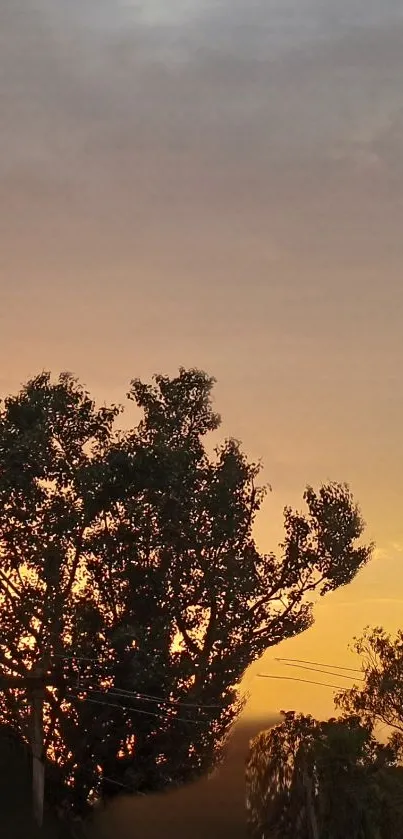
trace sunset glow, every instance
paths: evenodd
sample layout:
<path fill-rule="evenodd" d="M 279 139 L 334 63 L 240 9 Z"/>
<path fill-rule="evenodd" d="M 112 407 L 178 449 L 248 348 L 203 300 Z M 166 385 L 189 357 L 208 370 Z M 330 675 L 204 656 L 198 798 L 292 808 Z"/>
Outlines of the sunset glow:
<path fill-rule="evenodd" d="M 118 0 L 36 0 L 21 11 L 15 0 L 3 0 L 0 15 L 0 89 L 2 93 L 0 272 L 1 397 L 17 392 L 26 380 L 42 370 L 72 370 L 100 402 L 123 402 L 133 376 L 148 380 L 155 371 L 174 375 L 180 366 L 201 368 L 217 378 L 214 402 L 224 421 L 213 443 L 228 435 L 240 439 L 250 458 L 264 461 L 262 480 L 272 484 L 255 529 L 260 549 L 275 550 L 282 537 L 282 510 L 286 504 L 302 509 L 303 488 L 329 480 L 348 482 L 367 523 L 365 541 L 376 540 L 374 559 L 352 584 L 316 603 L 314 628 L 268 652 L 248 671 L 244 686 L 251 694 L 247 712 L 254 716 L 290 708 L 320 716 L 333 714 L 333 689 L 286 679 L 261 679 L 258 673 L 303 678 L 305 673 L 274 660 L 278 656 L 355 667 L 360 664 L 347 647 L 368 623 L 393 631 L 402 626 L 403 584 L 403 529 L 401 513 L 402 436 L 403 286 L 402 279 L 403 11 L 394 0 L 385 0 L 370 12 L 366 0 L 332 0 L 184 2 L 123 3 Z M 130 425 L 134 416 L 131 402 L 118 425 Z"/>

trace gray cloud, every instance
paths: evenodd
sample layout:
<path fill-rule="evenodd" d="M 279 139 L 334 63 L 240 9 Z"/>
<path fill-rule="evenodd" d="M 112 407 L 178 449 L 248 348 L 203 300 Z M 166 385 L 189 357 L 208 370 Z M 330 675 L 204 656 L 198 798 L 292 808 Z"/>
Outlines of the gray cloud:
<path fill-rule="evenodd" d="M 41 215 L 52 214 L 53 223 L 68 224 L 66 210 L 86 224 L 100 225 L 100 218 L 122 231 L 130 217 L 136 217 L 139 231 L 162 220 L 169 229 L 173 209 L 186 227 L 193 220 L 198 229 L 207 209 L 210 219 L 238 213 L 266 216 L 280 248 L 288 247 L 283 225 L 295 226 L 307 243 L 317 224 L 318 205 L 340 225 L 341 184 L 360 200 L 363 177 L 399 177 L 402 140 L 399 120 L 403 103 L 401 88 L 403 16 L 401 4 L 391 0 L 369 7 L 365 0 L 341 0 L 336 7 L 332 0 L 264 0 L 211 3 L 155 0 L 141 3 L 106 0 L 35 0 L 3 0 L 0 12 L 0 91 L 1 95 L 0 188 L 10 207 L 7 235 L 18 216 L 19 224 L 36 224 Z"/>
<path fill-rule="evenodd" d="M 139 132 L 151 146 L 176 143 L 180 152 L 184 143 L 196 143 L 201 129 L 219 151 L 222 130 L 224 143 L 234 129 L 247 131 L 250 144 L 267 129 L 266 150 L 292 147 L 294 152 L 349 132 L 358 134 L 362 125 L 387 119 L 399 101 L 400 42 L 391 29 L 377 31 L 377 49 L 371 50 L 371 28 L 377 20 L 384 26 L 403 22 L 403 13 L 394 1 L 385 2 L 372 17 L 364 0 L 339 2 L 335 16 L 331 0 L 287 0 L 259 0 L 250 5 L 241 0 L 209 6 L 196 2 L 165 4 L 148 1 L 155 14 L 146 16 L 140 12 L 148 3 L 77 1 L 69 2 L 42 0 L 34 6 L 23 0 L 3 0 L 1 15 L 1 68 L 3 111 L 8 117 L 8 133 L 14 140 L 14 153 L 24 145 L 31 147 L 36 133 L 48 134 L 48 148 L 57 145 L 57 122 L 63 119 L 76 136 L 102 142 L 104 128 L 125 134 L 136 148 Z M 18 120 L 31 130 L 22 134 Z M 159 21 L 158 8 L 166 10 Z M 170 26 L 167 5 L 173 15 Z M 49 123 L 56 132 L 52 139 Z"/>

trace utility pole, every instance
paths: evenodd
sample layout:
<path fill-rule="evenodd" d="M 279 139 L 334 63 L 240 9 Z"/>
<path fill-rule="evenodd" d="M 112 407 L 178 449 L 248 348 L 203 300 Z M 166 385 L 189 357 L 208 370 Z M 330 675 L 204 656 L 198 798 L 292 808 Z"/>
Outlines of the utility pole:
<path fill-rule="evenodd" d="M 44 692 L 44 668 L 42 664 L 36 664 L 32 669 L 28 678 L 32 680 L 32 684 L 30 684 L 29 696 L 31 707 L 31 738 L 32 760 L 32 795 L 33 817 L 36 824 L 39 828 L 42 828 L 43 822 L 44 800 L 45 767 L 44 758 L 44 737 L 43 718 Z"/>
<path fill-rule="evenodd" d="M 45 765 L 43 713 L 45 686 L 60 686 L 60 679 L 56 679 L 47 673 L 44 663 L 40 661 L 24 676 L 6 676 L 0 675 L 0 690 L 17 688 L 26 690 L 31 708 L 30 743 L 32 755 L 32 795 L 33 817 L 36 824 L 40 829 L 43 824 Z"/>

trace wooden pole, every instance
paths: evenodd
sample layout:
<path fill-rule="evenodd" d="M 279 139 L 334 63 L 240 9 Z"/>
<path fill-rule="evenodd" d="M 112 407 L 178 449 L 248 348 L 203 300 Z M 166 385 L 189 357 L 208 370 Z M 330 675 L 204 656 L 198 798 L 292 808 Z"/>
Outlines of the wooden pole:
<path fill-rule="evenodd" d="M 33 816 L 37 827 L 43 827 L 45 771 L 44 738 L 43 712 L 45 689 L 45 685 L 59 687 L 63 684 L 63 679 L 47 674 L 45 666 L 43 662 L 37 664 L 25 675 L 18 676 L 0 675 L 0 691 L 16 688 L 22 688 L 27 691 L 31 709 L 31 728 L 32 774 L 32 792 Z"/>
<path fill-rule="evenodd" d="M 36 665 L 31 672 L 30 678 L 34 679 L 31 690 L 31 721 L 32 773 L 33 817 L 37 826 L 41 828 L 43 824 L 45 771 L 44 760 L 44 739 L 43 716 L 44 694 L 44 685 L 43 681 L 44 673 L 43 665 Z"/>

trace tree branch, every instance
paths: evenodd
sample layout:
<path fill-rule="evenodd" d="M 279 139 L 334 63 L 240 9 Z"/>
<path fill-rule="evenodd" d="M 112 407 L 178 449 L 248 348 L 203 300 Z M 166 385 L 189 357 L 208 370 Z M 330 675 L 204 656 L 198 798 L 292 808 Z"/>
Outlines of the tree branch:
<path fill-rule="evenodd" d="M 118 616 L 116 602 L 114 594 L 113 581 L 112 576 L 111 565 L 109 561 L 107 564 L 108 573 L 109 591 L 109 595 L 111 610 L 113 614 L 115 621 L 118 621 Z M 103 517 L 104 525 L 106 533 L 109 539 L 111 539 L 111 535 L 109 529 L 107 518 L 107 514 L 104 510 Z"/>
<path fill-rule="evenodd" d="M 193 653 L 193 655 L 199 657 L 202 652 L 200 648 L 196 643 L 189 635 L 186 628 L 184 621 L 181 615 L 177 614 L 175 617 L 178 628 L 183 637 L 188 648 L 188 651 Z"/>
<path fill-rule="evenodd" d="M 252 638 L 257 638 L 262 636 L 268 632 L 270 632 L 278 626 L 283 621 L 288 617 L 294 608 L 299 602 L 299 598 L 294 598 L 285 609 L 285 610 L 276 615 L 266 626 L 254 632 Z"/>
<path fill-rule="evenodd" d="M 70 596 L 74 583 L 80 560 L 84 534 L 86 527 L 84 524 L 79 534 L 78 541 L 76 548 L 75 555 L 67 584 L 63 591 L 63 598 L 66 599 Z"/>

